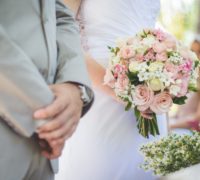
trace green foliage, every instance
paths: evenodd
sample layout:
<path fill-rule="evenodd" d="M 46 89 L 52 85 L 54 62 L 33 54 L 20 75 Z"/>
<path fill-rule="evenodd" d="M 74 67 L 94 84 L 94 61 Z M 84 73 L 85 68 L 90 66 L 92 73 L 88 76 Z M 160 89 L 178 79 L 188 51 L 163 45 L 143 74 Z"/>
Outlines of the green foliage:
<path fill-rule="evenodd" d="M 200 133 L 198 132 L 193 132 L 193 135 L 184 135 L 180 136 L 180 135 L 173 134 L 167 137 L 160 139 L 160 140 L 143 145 L 140 149 L 145 159 L 144 163 L 140 166 L 145 170 L 153 170 L 154 174 L 159 175 L 166 175 L 174 172 L 180 170 L 180 169 L 189 167 L 196 164 L 200 163 Z"/>
<path fill-rule="evenodd" d="M 139 132 L 143 137 L 148 138 L 150 134 L 154 136 L 159 135 L 159 131 L 158 127 L 157 120 L 155 113 L 149 114 L 153 117 L 151 119 L 147 119 L 142 116 L 140 111 L 135 108 L 135 114 L 137 121 L 137 126 L 139 130 Z"/>
<path fill-rule="evenodd" d="M 196 31 L 197 24 L 199 20 L 199 15 L 198 17 L 199 11 L 199 0 L 192 0 L 188 1 L 182 0 L 177 1 L 171 0 L 165 1 L 167 0 L 161 0 L 161 11 L 159 20 L 160 22 L 167 31 L 173 34 L 179 39 L 184 41 L 187 43 L 191 41 L 192 40 L 191 33 Z"/>
<path fill-rule="evenodd" d="M 128 100 L 126 107 L 125 106 L 125 111 L 127 111 L 131 109 L 132 105 L 133 104 L 129 101 Z"/>
<path fill-rule="evenodd" d="M 117 54 L 120 50 L 120 48 L 118 47 L 113 48 L 113 47 L 108 46 L 108 48 L 112 54 L 113 52 L 114 55 L 118 55 Z"/>
<path fill-rule="evenodd" d="M 195 68 L 197 68 L 200 64 L 200 60 L 196 60 L 198 61 L 195 61 Z"/>
<path fill-rule="evenodd" d="M 198 92 L 198 90 L 197 86 L 195 86 L 191 84 L 190 84 L 188 88 L 190 92 L 191 91 L 194 92 Z"/>
<path fill-rule="evenodd" d="M 138 77 L 137 74 L 138 73 L 133 73 L 129 71 L 128 70 L 127 75 L 128 77 L 131 83 L 131 84 L 136 86 L 143 83 L 144 82 L 140 82 Z"/>
<path fill-rule="evenodd" d="M 181 96 L 183 97 L 177 97 L 173 98 L 173 103 L 178 105 L 182 105 L 186 103 L 185 100 L 186 102 L 187 98 L 186 96 Z"/>

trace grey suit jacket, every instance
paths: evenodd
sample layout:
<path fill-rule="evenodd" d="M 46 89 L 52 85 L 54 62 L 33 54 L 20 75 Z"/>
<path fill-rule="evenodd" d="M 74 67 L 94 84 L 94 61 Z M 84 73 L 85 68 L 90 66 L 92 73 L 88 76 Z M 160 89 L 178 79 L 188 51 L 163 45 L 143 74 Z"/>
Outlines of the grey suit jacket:
<path fill-rule="evenodd" d="M 63 5 L 63 3 L 58 0 L 1 0 L 0 3 L 0 116 L 4 118 L 7 123 L 17 132 L 24 136 L 30 137 L 35 131 L 38 126 L 46 122 L 43 120 L 36 122 L 32 117 L 34 111 L 49 104 L 53 101 L 54 97 L 48 86 L 49 84 L 71 82 L 86 85 L 88 92 L 93 100 L 93 95 L 90 89 L 90 83 L 81 50 L 79 36 L 79 32 L 73 16 L 68 8 Z M 57 162 L 55 161 L 52 165 L 54 172 L 57 172 Z M 84 109 L 85 113 L 89 108 L 91 103 Z"/>

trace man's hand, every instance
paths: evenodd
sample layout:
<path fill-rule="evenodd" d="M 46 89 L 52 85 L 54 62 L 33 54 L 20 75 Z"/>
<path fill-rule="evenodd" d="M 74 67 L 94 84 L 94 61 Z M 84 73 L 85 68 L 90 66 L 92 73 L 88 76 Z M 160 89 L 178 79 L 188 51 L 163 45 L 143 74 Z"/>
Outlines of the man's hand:
<path fill-rule="evenodd" d="M 64 143 L 62 144 L 60 144 L 55 147 L 51 148 L 49 145 L 49 143 L 45 140 L 39 139 L 39 141 L 38 141 L 42 151 L 42 155 L 47 158 L 50 159 L 54 159 L 60 157 L 62 153 L 62 151 L 64 147 Z"/>
<path fill-rule="evenodd" d="M 35 119 L 52 119 L 44 125 L 39 128 L 38 130 L 38 134 L 40 139 L 45 139 L 49 144 L 52 149 L 52 152 L 56 152 L 58 155 L 57 151 L 61 150 L 63 147 L 66 139 L 68 139 L 73 133 L 75 131 L 81 116 L 82 109 L 83 105 L 83 103 L 81 99 L 81 93 L 79 89 L 75 84 L 67 83 L 65 84 L 58 84 L 50 86 L 50 87 L 53 92 L 55 96 L 55 99 L 53 103 L 45 108 L 37 111 L 34 114 Z"/>

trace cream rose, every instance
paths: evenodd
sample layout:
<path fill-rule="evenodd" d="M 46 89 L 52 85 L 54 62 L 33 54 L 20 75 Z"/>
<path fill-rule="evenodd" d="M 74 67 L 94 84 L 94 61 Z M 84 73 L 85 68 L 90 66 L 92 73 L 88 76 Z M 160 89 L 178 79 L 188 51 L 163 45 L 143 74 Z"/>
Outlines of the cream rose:
<path fill-rule="evenodd" d="M 135 53 L 135 52 L 131 46 L 125 46 L 121 48 L 120 53 L 121 57 L 124 59 L 129 59 L 134 57 Z"/>
<path fill-rule="evenodd" d="M 169 93 L 165 92 L 162 92 L 154 96 L 154 99 L 150 107 L 151 110 L 157 114 L 162 114 L 168 112 L 170 108 L 171 107 L 173 102 L 171 97 Z"/>
<path fill-rule="evenodd" d="M 129 65 L 129 71 L 135 73 L 135 72 L 139 71 L 139 62 L 135 61 L 132 61 Z"/>
<path fill-rule="evenodd" d="M 142 40 L 142 43 L 147 46 L 150 47 L 152 47 L 153 44 L 157 42 L 156 41 L 155 36 L 151 35 L 148 35 L 147 37 Z"/>
<path fill-rule="evenodd" d="M 159 91 L 164 89 L 164 85 L 162 81 L 160 79 L 156 78 L 152 79 L 149 81 L 149 87 L 154 91 Z"/>
<path fill-rule="evenodd" d="M 164 66 L 165 65 L 161 62 L 154 62 L 150 64 L 149 68 L 148 68 L 150 72 L 161 71 L 162 71 L 162 70 Z"/>
<path fill-rule="evenodd" d="M 157 53 L 161 53 L 167 49 L 166 45 L 163 43 L 155 43 L 153 46 L 153 50 Z"/>
<path fill-rule="evenodd" d="M 112 61 L 114 64 L 118 64 L 120 61 L 120 57 L 118 56 L 114 56 L 112 57 Z"/>
<path fill-rule="evenodd" d="M 144 85 L 138 85 L 137 87 L 136 85 L 135 91 L 133 95 L 133 100 L 138 109 L 138 110 L 143 111 L 147 110 L 150 106 L 154 98 L 154 93 L 148 86 Z"/>

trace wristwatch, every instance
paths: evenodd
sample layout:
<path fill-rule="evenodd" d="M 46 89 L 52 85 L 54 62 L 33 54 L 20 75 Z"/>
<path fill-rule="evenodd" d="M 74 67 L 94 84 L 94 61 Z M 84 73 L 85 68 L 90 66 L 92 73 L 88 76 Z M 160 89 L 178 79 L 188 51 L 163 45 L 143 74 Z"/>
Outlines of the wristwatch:
<path fill-rule="evenodd" d="M 89 96 L 85 86 L 81 85 L 78 86 L 81 92 L 81 99 L 83 102 L 83 106 L 85 106 L 89 104 L 91 100 L 91 98 Z"/>

